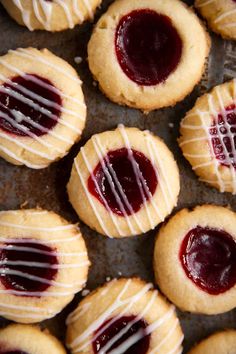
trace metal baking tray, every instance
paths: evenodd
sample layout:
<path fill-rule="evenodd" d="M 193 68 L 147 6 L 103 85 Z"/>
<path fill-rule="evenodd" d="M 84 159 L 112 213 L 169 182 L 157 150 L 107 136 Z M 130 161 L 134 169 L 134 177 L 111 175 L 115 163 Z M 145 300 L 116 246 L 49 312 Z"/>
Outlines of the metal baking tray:
<path fill-rule="evenodd" d="M 66 60 L 75 67 L 84 83 L 83 88 L 88 109 L 87 123 L 80 143 L 74 146 L 66 157 L 43 170 L 34 170 L 24 167 L 16 167 L 0 159 L 0 210 L 16 209 L 22 206 L 31 207 L 39 206 L 59 213 L 73 223 L 79 220 L 69 203 L 65 187 L 69 178 L 73 160 L 82 145 L 95 133 L 115 128 L 119 123 L 144 129 L 148 129 L 162 138 L 174 154 L 180 169 L 182 187 L 176 211 L 184 207 L 192 207 L 198 204 L 213 203 L 230 207 L 236 211 L 236 197 L 226 193 L 222 194 L 198 181 L 190 166 L 183 157 L 177 143 L 180 120 L 193 105 L 197 97 L 215 85 L 235 76 L 236 70 L 236 45 L 229 41 L 224 41 L 219 37 L 211 33 L 213 43 L 210 58 L 206 66 L 206 72 L 201 82 L 185 100 L 173 107 L 152 112 L 147 116 L 137 110 L 119 106 L 109 101 L 99 90 L 94 82 L 87 63 L 87 45 L 93 27 L 93 23 L 86 23 L 71 30 L 53 34 L 42 31 L 31 32 L 15 23 L 0 5 L 0 55 L 4 54 L 10 49 L 31 46 L 41 48 L 45 47 Z M 121 276 L 138 276 L 148 281 L 154 281 L 152 264 L 154 240 L 157 230 L 152 231 L 144 235 L 128 239 L 112 240 L 99 235 L 81 222 L 80 226 L 88 247 L 89 254 L 92 264 L 86 289 L 92 290 L 112 278 Z M 226 328 L 236 328 L 236 310 L 221 315 L 213 316 L 194 315 L 178 311 L 182 327 L 185 335 L 184 346 L 184 354 L 196 342 L 215 331 Z M 65 331 L 65 319 L 67 315 L 75 306 L 82 297 L 79 293 L 72 303 L 57 316 L 41 324 L 46 327 L 64 343 Z M 101 7 L 97 12 L 95 20 L 105 11 L 112 0 L 104 0 Z M 78 65 L 73 60 L 77 56 L 83 57 L 83 61 Z M 0 327 L 9 322 L 1 318 Z M 192 5 L 193 1 L 189 0 L 185 3 Z"/>

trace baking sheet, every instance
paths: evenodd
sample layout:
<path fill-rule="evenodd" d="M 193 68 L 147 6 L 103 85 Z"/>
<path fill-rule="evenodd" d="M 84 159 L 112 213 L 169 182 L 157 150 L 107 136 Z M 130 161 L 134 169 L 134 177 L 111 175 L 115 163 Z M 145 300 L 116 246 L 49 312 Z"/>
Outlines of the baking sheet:
<path fill-rule="evenodd" d="M 78 222 L 77 217 L 69 203 L 65 187 L 69 177 L 73 160 L 82 145 L 95 133 L 114 128 L 120 123 L 142 129 L 149 129 L 163 139 L 174 154 L 180 168 L 181 180 L 181 191 L 177 210 L 186 207 L 191 207 L 198 204 L 213 203 L 225 206 L 229 205 L 234 211 L 236 207 L 236 198 L 229 194 L 221 194 L 198 181 L 190 166 L 181 154 L 176 141 L 178 135 L 179 123 L 186 111 L 192 107 L 197 97 L 213 86 L 233 77 L 236 69 L 236 47 L 232 42 L 223 40 L 212 34 L 213 45 L 210 58 L 202 81 L 190 96 L 174 107 L 155 111 L 146 116 L 137 110 L 121 107 L 107 100 L 94 83 L 88 68 L 86 47 L 94 24 L 87 23 L 68 31 L 52 34 L 43 31 L 31 32 L 15 23 L 0 5 L 0 55 L 4 54 L 10 49 L 31 46 L 41 48 L 47 48 L 63 58 L 76 68 L 84 83 L 83 88 L 88 109 L 87 123 L 80 143 L 74 146 L 68 155 L 60 161 L 43 170 L 32 170 L 25 167 L 16 167 L 0 159 L 0 210 L 16 209 L 26 202 L 28 207 L 34 207 L 39 206 L 59 213 L 72 222 Z M 148 281 L 153 281 L 153 275 L 152 262 L 154 239 L 157 230 L 135 238 L 118 240 L 111 240 L 99 235 L 81 222 L 81 229 L 86 241 L 92 265 L 89 275 L 87 289 L 91 290 L 102 284 L 110 278 L 125 276 L 138 276 Z M 217 330 L 231 327 L 236 329 L 236 310 L 224 314 L 215 316 L 192 315 L 182 312 L 178 312 L 185 335 L 184 348 L 184 354 L 197 341 Z M 64 341 L 66 316 L 75 306 L 82 297 L 78 294 L 73 302 L 60 314 L 53 319 L 45 321 L 42 325 L 50 329 L 53 334 Z M 104 0 L 102 6 L 98 11 L 95 20 L 103 13 L 112 1 Z M 74 60 L 77 55 L 83 58 L 82 64 L 77 65 Z M 4 326 L 8 321 L 1 319 L 0 326 Z M 184 1 L 190 5 L 194 1 Z"/>

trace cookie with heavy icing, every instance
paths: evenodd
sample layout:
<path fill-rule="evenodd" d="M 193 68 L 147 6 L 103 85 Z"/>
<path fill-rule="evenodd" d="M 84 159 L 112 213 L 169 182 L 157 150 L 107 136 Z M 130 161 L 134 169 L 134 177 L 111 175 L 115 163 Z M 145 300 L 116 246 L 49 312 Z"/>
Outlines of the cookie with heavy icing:
<path fill-rule="evenodd" d="M 0 315 L 14 321 L 24 323 L 31 323 L 38 322 L 53 317 L 63 309 L 73 298 L 76 293 L 82 289 L 86 282 L 87 278 L 89 263 L 86 247 L 83 239 L 77 225 L 71 224 L 53 212 L 35 209 L 28 210 L 8 211 L 0 212 Z"/>
<path fill-rule="evenodd" d="M 66 62 L 45 49 L 39 50 L 33 48 L 21 49 L 11 50 L 5 55 L 0 58 L 0 156 L 12 163 L 18 165 L 25 165 L 31 168 L 39 169 L 46 167 L 51 163 L 67 154 L 72 145 L 79 140 L 85 124 L 86 114 L 86 108 L 80 80 L 75 70 Z"/>
<path fill-rule="evenodd" d="M 12 324 L 5 328 L 0 330 L 0 354 L 43 354 L 47 353 L 54 354 L 67 354 L 61 343 L 47 331 L 42 331 L 37 327 L 28 325 Z"/>
<path fill-rule="evenodd" d="M 211 91 L 198 99 L 193 109 L 188 112 L 182 121 L 180 127 L 180 135 L 179 144 L 185 157 L 190 163 L 195 173 L 199 176 L 201 181 L 205 182 L 223 192 L 230 192 L 236 195 L 236 80 L 232 80 L 216 87 Z"/>
<path fill-rule="evenodd" d="M 94 13 L 96 9 L 100 4 L 102 0 L 68 0 L 64 1 L 58 0 L 1 0 L 1 2 L 12 18 L 18 23 L 27 27 L 31 31 L 40 29 L 41 30 L 45 30 L 53 32 L 73 28 L 75 25 L 83 23 L 86 19 L 93 19 Z"/>
<path fill-rule="evenodd" d="M 207 21 L 210 28 L 215 32 L 219 34 L 223 37 L 228 39 L 232 39 L 236 40 L 236 0 L 195 0 L 195 6 L 200 13 Z"/>
<path fill-rule="evenodd" d="M 157 236 L 154 254 L 154 264 L 155 278 L 163 293 L 175 304 L 183 310 L 197 313 L 212 314 L 216 314 L 226 312 L 236 307 L 236 214 L 228 209 L 220 206 L 204 205 L 196 207 L 193 211 L 185 209 L 179 212 L 166 223 L 160 230 Z"/>
<path fill-rule="evenodd" d="M 82 301 L 75 310 L 69 316 L 67 320 L 68 329 L 67 332 L 67 345 L 73 354 L 79 353 L 94 354 L 103 353 L 152 354 L 156 353 L 165 354 L 169 353 L 178 354 L 182 353 L 182 344 L 183 336 L 179 322 L 175 312 L 174 306 L 169 304 L 155 289 L 154 291 L 152 284 L 148 284 L 138 279 L 133 278 L 131 279 L 124 279 L 114 280 L 93 292 Z"/>
<path fill-rule="evenodd" d="M 154 136 L 148 131 L 141 131 L 135 128 L 129 128 L 119 125 L 115 131 L 109 131 L 94 135 L 81 149 L 74 162 L 70 179 L 68 185 L 69 200 L 81 219 L 88 225 L 100 233 L 112 237 L 122 237 L 131 236 L 147 232 L 165 219 L 176 204 L 179 192 L 179 175 L 178 168 L 171 152 L 160 138 Z"/>
<path fill-rule="evenodd" d="M 228 330 L 222 331 L 214 334 L 202 341 L 191 350 L 188 354 L 235 354 L 236 352 L 236 331 L 232 329 L 233 330 Z"/>
<path fill-rule="evenodd" d="M 131 0 L 118 0 L 113 3 L 105 14 L 100 19 L 96 25 L 88 46 L 88 54 L 89 66 L 95 79 L 99 82 L 101 90 L 113 101 L 117 103 L 141 109 L 147 112 L 159 108 L 172 105 L 181 100 L 192 91 L 193 87 L 198 83 L 204 70 L 204 64 L 209 52 L 210 40 L 204 28 L 193 11 L 179 0 Z"/>

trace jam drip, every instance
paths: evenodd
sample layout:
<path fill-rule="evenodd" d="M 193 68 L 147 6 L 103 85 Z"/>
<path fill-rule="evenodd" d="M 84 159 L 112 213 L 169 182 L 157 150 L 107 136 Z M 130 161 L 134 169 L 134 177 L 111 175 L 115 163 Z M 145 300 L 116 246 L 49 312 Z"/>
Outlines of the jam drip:
<path fill-rule="evenodd" d="M 150 335 L 146 334 L 146 329 L 147 325 L 145 321 L 141 319 L 138 320 L 135 316 L 126 316 L 116 319 L 118 320 L 111 319 L 104 323 L 94 334 L 93 346 L 93 350 L 95 354 L 99 353 L 101 349 L 108 349 L 104 352 L 109 352 L 121 345 L 125 345 L 125 342 L 133 337 L 136 343 L 129 347 L 129 345 L 125 346 L 126 351 L 121 351 L 126 354 L 146 354 L 148 351 L 150 343 Z M 124 334 L 118 337 L 118 334 L 124 331 Z M 116 336 L 117 340 L 113 341 Z"/>
<path fill-rule="evenodd" d="M 42 292 L 49 288 L 51 282 L 56 276 L 57 272 L 56 265 L 58 265 L 57 258 L 53 250 L 49 247 L 40 243 L 32 242 L 27 239 L 25 243 L 21 242 L 7 243 L 3 248 L 0 254 L 0 279 L 4 287 L 8 290 L 12 290 L 20 292 Z M 33 277 L 38 277 L 43 279 L 36 279 Z M 27 263 L 21 265 L 20 262 Z M 47 283 L 43 281 L 44 279 Z"/>
<path fill-rule="evenodd" d="M 159 14 L 152 10 L 146 9 L 134 11 L 121 18 L 116 30 L 115 43 L 115 48 L 118 61 L 123 71 L 131 80 L 140 85 L 148 86 L 152 85 L 156 85 L 166 80 L 171 73 L 176 69 L 181 59 L 182 51 L 182 41 L 177 31 L 174 27 L 169 17 Z"/>
<path fill-rule="evenodd" d="M 29 74 L 25 74 L 23 77 L 19 76 L 15 77 L 9 81 L 0 86 L 0 128 L 6 132 L 18 136 L 33 136 L 31 135 L 41 136 L 48 133 L 52 129 L 54 128 L 61 114 L 62 102 L 61 98 L 57 90 L 50 81 L 37 75 Z"/>
<path fill-rule="evenodd" d="M 88 188 L 91 194 L 97 198 L 107 209 L 121 216 L 130 215 L 138 211 L 146 201 L 150 199 L 156 190 L 158 181 L 157 180 L 156 172 L 150 160 L 141 153 L 135 150 L 129 150 L 125 148 L 111 151 L 107 154 L 103 161 L 98 164 L 88 180 Z"/>
<path fill-rule="evenodd" d="M 190 231 L 183 240 L 179 254 L 181 262 L 187 276 L 199 287 L 206 292 L 213 295 L 217 295 L 225 292 L 234 286 L 236 282 L 236 243 L 232 237 L 225 231 L 208 228 L 203 228 L 199 226 Z"/>
<path fill-rule="evenodd" d="M 226 107 L 224 112 L 220 113 L 217 118 L 214 118 L 213 124 L 209 131 L 211 136 L 212 136 L 211 141 L 214 152 L 216 158 L 220 163 L 222 165 L 228 167 L 233 166 L 236 170 L 236 155 L 235 151 L 236 147 L 236 105 L 231 105 Z"/>

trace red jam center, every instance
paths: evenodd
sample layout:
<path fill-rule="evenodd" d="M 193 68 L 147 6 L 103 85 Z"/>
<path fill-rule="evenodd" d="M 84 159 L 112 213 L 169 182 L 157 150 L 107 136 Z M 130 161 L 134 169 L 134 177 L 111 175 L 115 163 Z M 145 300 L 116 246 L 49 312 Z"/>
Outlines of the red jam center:
<path fill-rule="evenodd" d="M 41 136 L 48 133 L 56 125 L 61 113 L 62 101 L 60 96 L 57 90 L 50 81 L 37 75 L 26 74 L 22 77 L 18 76 L 0 86 L 0 128 L 6 132 L 18 136 L 32 136 L 33 133 L 37 136 Z"/>
<path fill-rule="evenodd" d="M 138 211 L 146 201 L 150 199 L 156 190 L 158 182 L 156 172 L 150 160 L 141 153 L 135 150 L 129 150 L 125 148 L 111 151 L 107 154 L 103 161 L 98 164 L 88 180 L 88 188 L 91 194 L 97 198 L 107 209 L 121 216 L 130 215 Z"/>
<path fill-rule="evenodd" d="M 221 165 L 229 167 L 232 166 L 236 168 L 236 105 L 232 105 L 225 108 L 225 111 L 220 113 L 217 118 L 214 119 L 212 127 L 209 130 L 212 137 L 211 141 L 215 156 Z"/>
<path fill-rule="evenodd" d="M 131 80 L 140 85 L 156 85 L 166 80 L 171 73 L 175 70 L 181 60 L 182 50 L 182 41 L 170 18 L 166 16 L 159 14 L 152 10 L 146 9 L 132 11 L 121 19 L 116 30 L 115 43 L 115 48 L 118 61 L 123 71 Z"/>
<path fill-rule="evenodd" d="M 111 323 L 112 319 L 104 323 L 94 334 L 93 346 L 93 350 L 95 354 L 99 353 L 103 349 L 107 353 L 118 347 L 123 346 L 123 350 L 121 352 L 125 354 L 146 354 L 148 351 L 150 343 L 150 336 L 146 332 L 147 323 L 142 319 L 138 320 L 135 316 L 124 316 Z M 130 340 L 129 345 L 127 340 Z M 132 345 L 131 340 L 134 340 Z"/>
<path fill-rule="evenodd" d="M 20 292 L 43 292 L 52 285 L 50 283 L 55 277 L 57 273 L 56 267 L 58 263 L 57 258 L 53 250 L 49 247 L 40 243 L 33 242 L 28 242 L 28 238 L 25 243 L 21 242 L 17 242 L 5 244 L 0 254 L 0 279 L 2 283 L 7 290 L 12 290 Z"/>
<path fill-rule="evenodd" d="M 190 231 L 183 240 L 179 254 L 181 262 L 186 274 L 196 285 L 209 294 L 217 295 L 225 292 L 234 286 L 236 282 L 236 243 L 232 237 L 227 233 L 225 231 L 208 228 L 203 228 L 199 226 Z"/>

